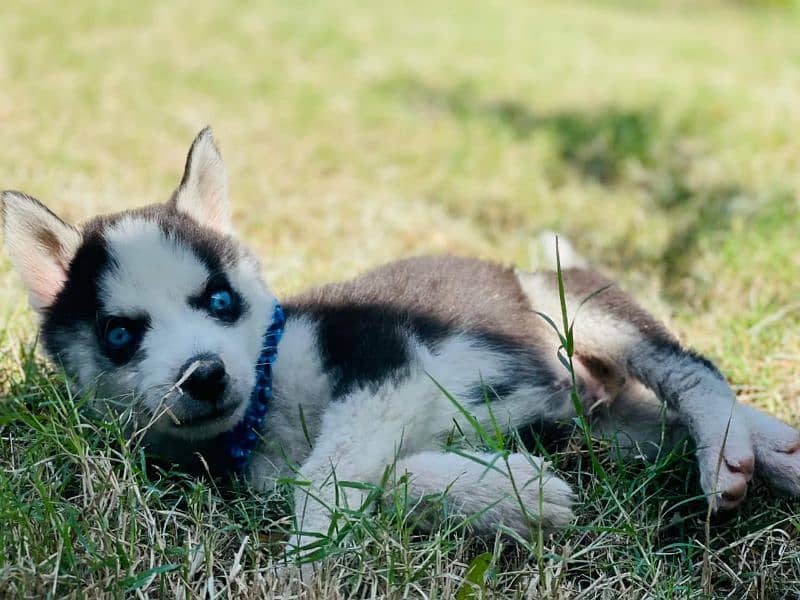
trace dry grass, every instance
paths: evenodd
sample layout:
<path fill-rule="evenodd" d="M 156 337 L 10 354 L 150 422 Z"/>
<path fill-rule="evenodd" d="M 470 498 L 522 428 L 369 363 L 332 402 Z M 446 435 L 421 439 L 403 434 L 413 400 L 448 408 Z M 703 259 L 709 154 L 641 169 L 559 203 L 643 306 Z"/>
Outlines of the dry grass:
<path fill-rule="evenodd" d="M 71 219 L 166 198 L 178 178 L 189 139 L 207 121 L 216 129 L 230 171 L 239 230 L 264 258 L 267 277 L 280 293 L 354 274 L 372 265 L 408 254 L 448 251 L 536 267 L 535 238 L 543 228 L 562 230 L 595 262 L 603 265 L 695 347 L 716 359 L 743 399 L 799 425 L 800 381 L 800 146 L 800 17 L 791 10 L 722 3 L 512 2 L 284 3 L 54 3 L 9 1 L 0 13 L 0 185 L 31 192 Z M 126 447 L 115 428 L 86 416 L 63 382 L 28 356 L 34 329 L 17 280 L 4 257 L 0 263 L 0 383 L 7 399 L 0 406 L 0 595 L 295 597 L 451 597 L 462 589 L 467 565 L 485 549 L 495 558 L 482 586 L 485 597 L 624 598 L 722 597 L 787 598 L 800 596 L 799 506 L 758 486 L 737 515 L 706 530 L 691 457 L 678 452 L 649 465 L 619 465 L 600 447 L 608 479 L 594 478 L 578 444 L 553 459 L 581 496 L 578 524 L 539 547 L 472 542 L 454 533 L 415 538 L 398 514 L 364 519 L 364 551 L 340 556 L 310 590 L 274 578 L 267 566 L 275 535 L 276 500 L 144 468 L 139 451 Z"/>

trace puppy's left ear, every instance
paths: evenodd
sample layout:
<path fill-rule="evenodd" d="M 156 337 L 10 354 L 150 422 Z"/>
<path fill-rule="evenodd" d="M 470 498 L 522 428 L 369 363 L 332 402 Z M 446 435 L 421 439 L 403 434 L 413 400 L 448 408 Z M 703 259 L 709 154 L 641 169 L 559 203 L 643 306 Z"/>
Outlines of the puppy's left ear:
<path fill-rule="evenodd" d="M 195 137 L 188 154 L 184 173 L 180 184 L 173 195 L 171 202 L 178 211 L 186 214 L 202 225 L 223 234 L 231 233 L 231 223 L 227 176 L 221 156 L 215 144 L 210 127 L 206 127 Z"/>

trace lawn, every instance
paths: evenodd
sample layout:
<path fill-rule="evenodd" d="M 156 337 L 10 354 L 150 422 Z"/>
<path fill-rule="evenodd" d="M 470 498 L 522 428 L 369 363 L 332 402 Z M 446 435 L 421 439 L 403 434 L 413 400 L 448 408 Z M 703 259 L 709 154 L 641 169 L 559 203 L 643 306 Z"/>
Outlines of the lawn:
<path fill-rule="evenodd" d="M 228 167 L 238 230 L 264 259 L 265 275 L 279 295 L 356 274 L 383 261 L 421 253 L 451 252 L 533 267 L 544 266 L 536 237 L 545 229 L 564 233 L 585 257 L 608 272 L 676 331 L 684 342 L 716 360 L 741 398 L 800 427 L 800 13 L 794 8 L 731 2 L 505 1 L 308 2 L 54 2 L 5 0 L 0 18 L 0 188 L 23 189 L 71 220 L 166 199 L 179 180 L 188 143 L 204 124 L 213 125 Z M 792 598 L 800 596 L 800 502 L 777 497 L 757 483 L 741 508 L 726 521 L 709 523 L 689 453 L 675 452 L 654 463 L 618 463 L 604 444 L 596 447 L 608 475 L 601 481 L 591 475 L 585 447 L 576 441 L 551 460 L 579 494 L 576 524 L 541 544 L 467 540 L 456 531 L 418 537 L 397 514 L 363 518 L 363 550 L 332 558 L 328 570 L 306 587 L 277 580 L 268 565 L 277 538 L 276 499 L 145 467 L 141 452 L 122 443 L 116 426 L 94 420 L 66 383 L 33 354 L 35 327 L 19 282 L 4 253 L 0 266 L 0 596 L 170 597 L 305 597 Z M 477 569 L 483 552 L 492 553 L 488 570 Z"/>

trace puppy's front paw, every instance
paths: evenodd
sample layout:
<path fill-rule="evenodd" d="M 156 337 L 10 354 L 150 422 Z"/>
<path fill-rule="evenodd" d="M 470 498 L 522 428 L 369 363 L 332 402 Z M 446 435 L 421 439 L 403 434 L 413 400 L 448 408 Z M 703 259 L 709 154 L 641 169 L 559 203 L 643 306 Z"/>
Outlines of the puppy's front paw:
<path fill-rule="evenodd" d="M 564 527 L 573 521 L 572 506 L 574 502 L 574 495 L 569 484 L 548 470 L 545 462 L 540 460 L 531 464 L 530 458 L 520 454 L 511 454 L 508 459 L 509 474 L 514 480 L 518 494 L 510 492 L 498 507 L 502 513 L 502 523 L 521 534 L 527 534 L 530 530 L 530 520 L 537 521 L 545 528 L 552 530 Z"/>

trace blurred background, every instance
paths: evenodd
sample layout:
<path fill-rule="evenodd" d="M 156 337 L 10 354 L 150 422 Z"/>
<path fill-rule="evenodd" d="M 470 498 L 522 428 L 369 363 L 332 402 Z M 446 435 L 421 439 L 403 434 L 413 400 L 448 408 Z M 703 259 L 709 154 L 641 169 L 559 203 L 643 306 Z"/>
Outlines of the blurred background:
<path fill-rule="evenodd" d="M 263 258 L 268 281 L 280 294 L 355 274 L 384 261 L 425 252 L 449 252 L 490 258 L 528 268 L 542 266 L 537 237 L 544 228 L 563 232 L 590 261 L 606 270 L 679 332 L 684 340 L 718 360 L 743 398 L 797 423 L 800 370 L 800 18 L 796 3 L 574 1 L 556 2 L 435 0 L 367 3 L 345 0 L 326 2 L 28 2 L 6 0 L 0 10 L 0 186 L 36 195 L 69 221 L 167 199 L 180 177 L 188 145 L 201 126 L 212 124 L 228 167 L 238 230 Z M 33 339 L 33 327 L 18 281 L 4 255 L 0 261 L 0 317 L 15 339 Z"/>

